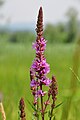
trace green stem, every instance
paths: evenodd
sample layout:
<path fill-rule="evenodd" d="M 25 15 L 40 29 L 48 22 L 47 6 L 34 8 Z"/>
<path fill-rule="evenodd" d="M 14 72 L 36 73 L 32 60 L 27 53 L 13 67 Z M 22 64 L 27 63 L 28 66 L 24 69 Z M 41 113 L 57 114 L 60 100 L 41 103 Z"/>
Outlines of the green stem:
<path fill-rule="evenodd" d="M 47 104 L 46 104 L 44 109 L 44 113 L 47 107 Z M 47 101 L 49 101 L 50 97 L 49 95 Z"/>
<path fill-rule="evenodd" d="M 50 119 L 49 120 L 53 119 L 52 118 L 53 111 L 54 107 L 54 103 L 55 105 L 54 100 L 51 107 Z"/>
<path fill-rule="evenodd" d="M 39 108 L 39 98 L 37 98 L 37 120 L 39 120 L 39 116 L 38 112 Z M 37 92 L 38 90 L 38 85 L 37 87 Z M 37 81 L 38 83 L 38 78 Z"/>
<path fill-rule="evenodd" d="M 42 116 L 42 120 L 44 120 L 44 114 L 43 103 L 43 96 L 41 94 L 41 106 Z M 40 86 L 40 90 L 42 90 L 42 83 Z"/>

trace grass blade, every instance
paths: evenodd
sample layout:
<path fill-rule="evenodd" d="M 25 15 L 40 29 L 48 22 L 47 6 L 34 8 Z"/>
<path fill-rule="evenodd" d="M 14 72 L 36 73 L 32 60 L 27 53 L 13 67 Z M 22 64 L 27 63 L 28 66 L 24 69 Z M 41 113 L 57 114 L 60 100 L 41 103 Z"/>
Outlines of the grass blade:
<path fill-rule="evenodd" d="M 30 103 L 28 99 L 27 101 L 29 104 L 33 109 L 33 110 L 37 112 L 37 110 L 33 104 L 31 104 L 31 101 Z"/>

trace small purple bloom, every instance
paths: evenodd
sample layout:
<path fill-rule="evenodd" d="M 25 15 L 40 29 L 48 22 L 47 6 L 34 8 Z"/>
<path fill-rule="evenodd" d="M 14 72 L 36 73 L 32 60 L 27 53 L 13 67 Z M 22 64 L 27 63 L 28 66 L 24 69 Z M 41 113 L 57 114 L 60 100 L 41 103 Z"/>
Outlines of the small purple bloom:
<path fill-rule="evenodd" d="M 37 84 L 35 80 L 32 80 L 30 84 L 31 87 L 37 86 L 35 85 Z"/>
<path fill-rule="evenodd" d="M 43 70 L 43 74 L 46 74 L 50 72 L 50 68 L 48 63 L 46 63 L 46 60 L 43 60 L 42 63 L 42 68 L 45 68 Z"/>
<path fill-rule="evenodd" d="M 34 47 L 32 48 L 36 50 L 36 53 L 42 52 L 43 53 L 46 48 L 46 42 L 47 42 L 43 37 L 37 42 L 36 40 L 35 43 L 34 42 L 32 47 Z"/>
<path fill-rule="evenodd" d="M 42 81 L 42 84 L 47 86 L 50 85 L 51 81 L 50 79 L 45 77 L 46 78 L 42 78 L 41 83 Z"/>
<path fill-rule="evenodd" d="M 39 82 L 38 82 L 33 79 L 30 84 L 31 87 L 39 86 Z"/>
<path fill-rule="evenodd" d="M 47 92 L 43 92 L 42 90 L 38 90 L 37 93 L 38 97 L 42 96 L 40 95 L 44 96 Z"/>
<path fill-rule="evenodd" d="M 35 59 L 32 65 L 32 67 L 37 73 L 39 70 L 40 74 L 46 74 L 50 72 L 50 68 L 48 63 L 46 63 L 46 59 L 41 61 L 37 59 Z"/>

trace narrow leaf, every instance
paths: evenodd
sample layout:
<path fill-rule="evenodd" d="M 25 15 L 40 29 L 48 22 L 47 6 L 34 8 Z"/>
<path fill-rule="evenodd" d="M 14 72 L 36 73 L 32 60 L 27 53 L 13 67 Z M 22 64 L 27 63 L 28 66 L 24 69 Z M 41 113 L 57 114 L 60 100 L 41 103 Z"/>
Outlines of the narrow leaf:
<path fill-rule="evenodd" d="M 60 103 L 54 107 L 54 109 L 57 108 L 63 104 L 63 102 Z"/>
<path fill-rule="evenodd" d="M 37 110 L 34 105 L 29 102 L 29 100 L 26 101 L 29 103 L 29 104 L 34 110 L 35 111 L 37 112 Z"/>
<path fill-rule="evenodd" d="M 54 120 L 56 120 L 55 115 L 53 119 Z"/>
<path fill-rule="evenodd" d="M 18 110 L 18 120 L 20 120 L 20 112 Z"/>
<path fill-rule="evenodd" d="M 50 119 L 51 114 L 50 116 L 50 109 L 48 112 L 48 116 Z"/>
<path fill-rule="evenodd" d="M 80 79 L 76 74 L 72 68 L 69 68 L 76 78 L 80 83 Z"/>

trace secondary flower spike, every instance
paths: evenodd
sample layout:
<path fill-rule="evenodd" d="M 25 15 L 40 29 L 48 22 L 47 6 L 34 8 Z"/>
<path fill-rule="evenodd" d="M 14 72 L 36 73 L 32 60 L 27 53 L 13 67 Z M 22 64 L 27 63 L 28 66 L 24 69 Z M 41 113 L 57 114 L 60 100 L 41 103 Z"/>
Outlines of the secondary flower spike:
<path fill-rule="evenodd" d="M 25 108 L 24 100 L 25 99 L 21 98 L 19 104 L 20 113 L 20 117 L 21 119 L 19 120 L 26 120 L 26 117 L 24 108 Z"/>

